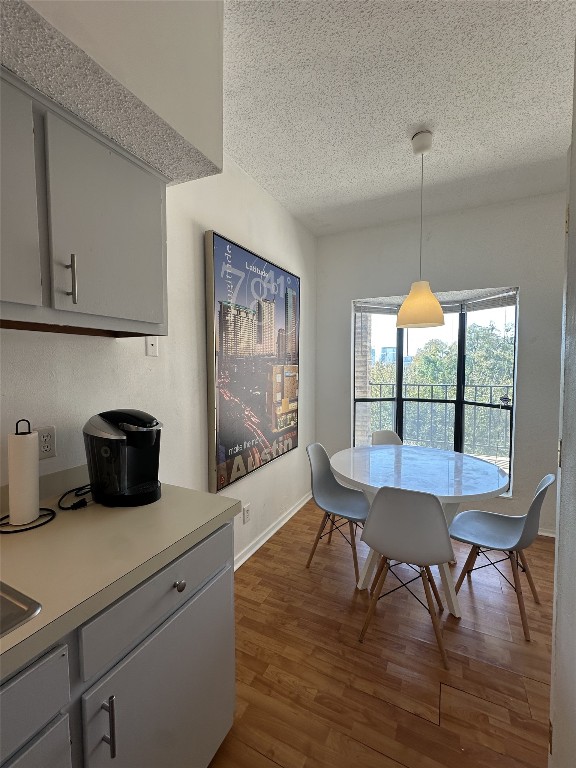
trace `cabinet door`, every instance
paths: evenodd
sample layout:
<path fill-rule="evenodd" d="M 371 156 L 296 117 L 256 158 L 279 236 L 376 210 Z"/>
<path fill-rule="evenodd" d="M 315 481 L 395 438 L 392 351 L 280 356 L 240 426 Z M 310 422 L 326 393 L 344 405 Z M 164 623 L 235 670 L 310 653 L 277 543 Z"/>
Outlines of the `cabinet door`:
<path fill-rule="evenodd" d="M 2 186 L 0 198 L 1 236 L 1 263 L 0 298 L 5 301 L 39 306 L 42 302 L 40 254 L 39 245 L 35 164 L 32 102 L 30 98 L 6 82 L 1 80 L 0 91 L 1 97 L 0 112 L 1 176 Z"/>
<path fill-rule="evenodd" d="M 164 321 L 163 214 L 164 186 L 163 182 L 81 130 L 53 114 L 47 113 L 46 125 L 47 172 L 53 291 L 53 306 L 58 309 L 98 315 L 160 323 Z M 71 262 L 71 253 L 76 258 L 77 303 L 73 302 L 72 290 L 73 270 L 67 267 Z"/>
<path fill-rule="evenodd" d="M 234 704 L 234 637 L 231 566 L 227 568 L 206 586 L 82 697 L 83 708 L 85 768 L 161 768 L 206 768 L 232 724 Z M 116 756 L 112 757 L 112 745 L 102 740 L 111 736 L 111 727 L 115 734 Z M 110 708 L 111 696 L 113 700 L 114 718 L 103 706 Z"/>
<path fill-rule="evenodd" d="M 71 751 L 68 715 L 58 717 L 8 763 L 4 768 L 71 768 Z"/>
<path fill-rule="evenodd" d="M 54 718 L 57 713 L 69 704 L 70 698 L 68 654 L 67 645 L 60 645 L 49 652 L 26 668 L 0 687 L 0 718 L 1 726 L 0 753 L 0 762 L 5 760 L 19 749 Z"/>

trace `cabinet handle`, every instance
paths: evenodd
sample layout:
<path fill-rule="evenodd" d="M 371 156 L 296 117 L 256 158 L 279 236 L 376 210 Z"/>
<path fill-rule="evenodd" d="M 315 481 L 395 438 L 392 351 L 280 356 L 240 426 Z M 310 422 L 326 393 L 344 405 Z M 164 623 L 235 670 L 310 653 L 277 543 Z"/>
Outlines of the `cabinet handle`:
<path fill-rule="evenodd" d="M 78 294 L 77 271 L 77 263 L 75 254 L 71 254 L 70 259 L 71 259 L 70 264 L 65 265 L 65 269 L 71 269 L 72 289 L 73 290 L 65 292 L 67 296 L 72 296 L 72 300 L 73 304 L 78 304 Z"/>
<path fill-rule="evenodd" d="M 110 758 L 113 759 L 116 757 L 116 730 L 115 707 L 115 696 L 113 695 L 108 698 L 108 701 L 102 703 L 101 708 L 109 714 L 109 736 L 105 735 L 102 737 L 102 741 L 109 745 L 110 751 Z"/>
<path fill-rule="evenodd" d="M 179 593 L 183 592 L 186 587 L 186 581 L 184 580 L 178 580 L 180 581 L 176 581 L 173 585 L 175 589 L 176 588 Z"/>

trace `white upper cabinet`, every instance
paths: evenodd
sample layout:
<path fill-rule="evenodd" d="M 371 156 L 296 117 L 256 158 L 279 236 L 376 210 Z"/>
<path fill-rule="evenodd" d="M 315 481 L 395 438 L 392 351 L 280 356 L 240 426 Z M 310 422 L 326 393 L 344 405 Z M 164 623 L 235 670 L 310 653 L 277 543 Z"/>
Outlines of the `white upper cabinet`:
<path fill-rule="evenodd" d="M 44 97 L 4 73 L 2 79 L 2 171 L 1 175 L 2 253 L 0 327 L 118 336 L 133 335 L 167 335 L 165 178 Z"/>
<path fill-rule="evenodd" d="M 0 294 L 1 300 L 30 305 L 41 305 L 42 299 L 36 184 L 32 99 L 2 80 L 0 91 L 1 98 L 0 111 L 1 126 L 0 131 L 2 188 L 1 201 L 1 269 Z"/>
<path fill-rule="evenodd" d="M 53 300 L 56 309 L 157 323 L 163 322 L 162 213 L 164 185 L 160 180 L 58 116 L 48 113 L 46 128 L 47 177 Z"/>

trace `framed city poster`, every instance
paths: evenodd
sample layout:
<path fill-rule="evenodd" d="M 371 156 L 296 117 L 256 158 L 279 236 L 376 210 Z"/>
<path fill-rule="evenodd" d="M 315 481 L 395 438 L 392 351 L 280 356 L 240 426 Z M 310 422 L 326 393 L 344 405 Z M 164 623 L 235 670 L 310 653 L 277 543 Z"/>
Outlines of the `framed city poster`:
<path fill-rule="evenodd" d="M 299 341 L 300 281 L 298 277 L 214 232 L 205 232 L 208 347 L 209 462 L 209 488 L 215 493 L 298 446 Z"/>

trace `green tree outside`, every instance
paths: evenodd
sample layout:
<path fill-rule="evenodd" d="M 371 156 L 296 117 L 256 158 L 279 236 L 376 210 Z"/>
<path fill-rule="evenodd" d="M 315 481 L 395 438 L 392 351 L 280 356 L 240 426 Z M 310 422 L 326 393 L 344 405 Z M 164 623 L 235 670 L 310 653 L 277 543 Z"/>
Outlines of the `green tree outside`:
<path fill-rule="evenodd" d="M 510 324 L 502 334 L 493 323 L 483 326 L 473 323 L 466 330 L 465 399 L 473 402 L 501 404 L 500 397 L 512 397 L 514 364 L 514 329 Z M 423 346 L 404 369 L 404 398 L 456 399 L 457 342 L 449 344 L 433 338 Z M 473 454 L 496 457 L 509 456 L 509 411 L 465 405 L 465 451 Z M 404 442 L 451 449 L 453 442 L 454 405 L 441 403 L 405 404 Z M 396 364 L 376 362 L 370 368 L 371 397 L 394 397 L 396 386 Z M 393 410 L 388 403 L 372 403 L 371 408 L 371 429 L 393 428 Z"/>

